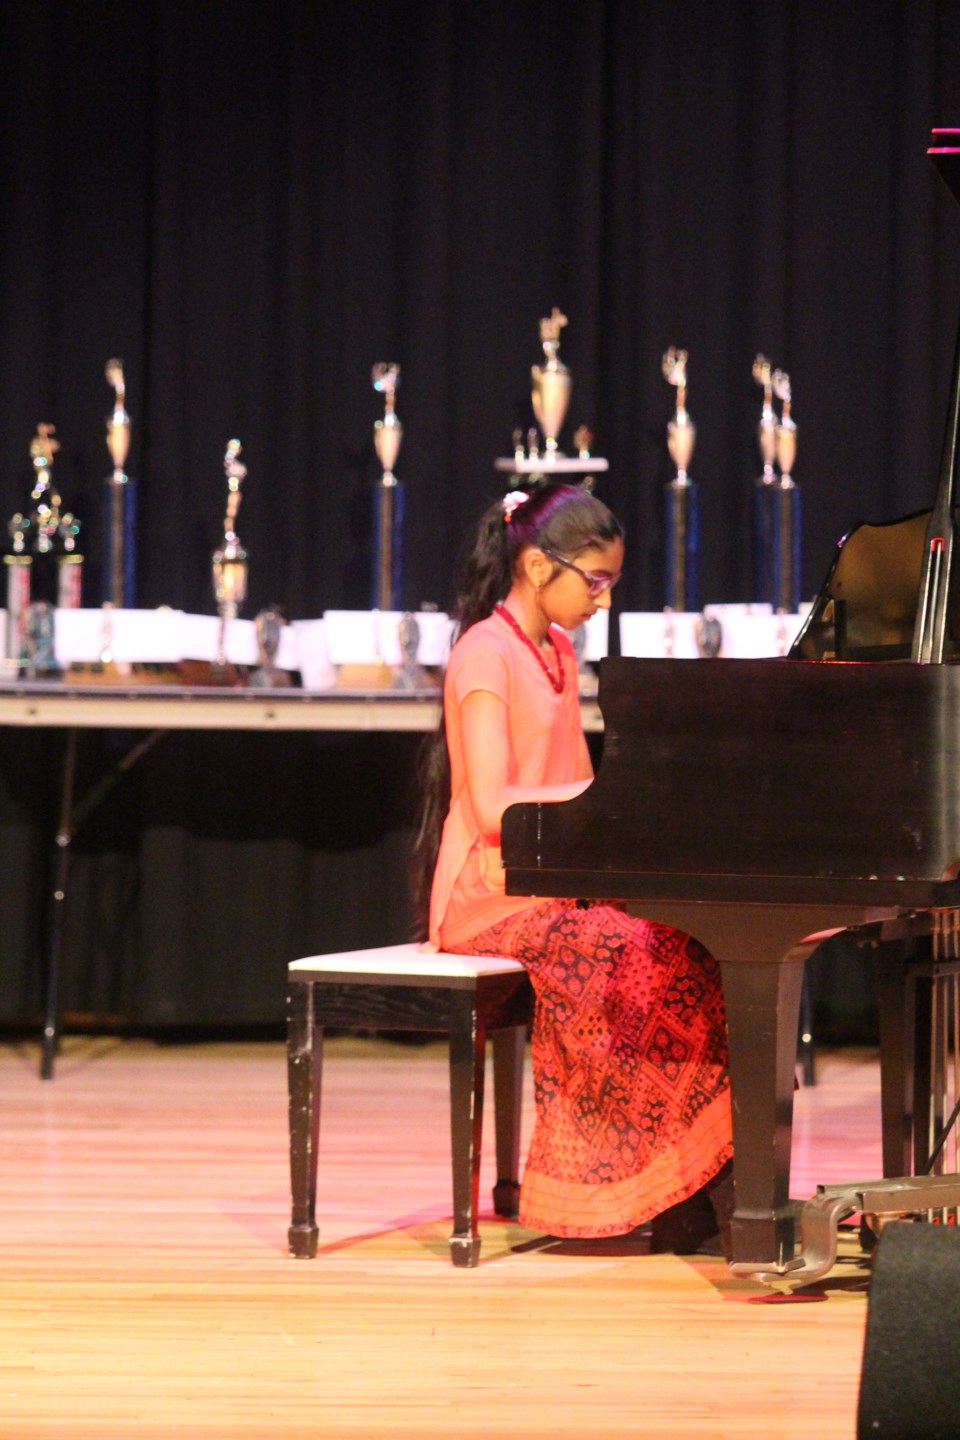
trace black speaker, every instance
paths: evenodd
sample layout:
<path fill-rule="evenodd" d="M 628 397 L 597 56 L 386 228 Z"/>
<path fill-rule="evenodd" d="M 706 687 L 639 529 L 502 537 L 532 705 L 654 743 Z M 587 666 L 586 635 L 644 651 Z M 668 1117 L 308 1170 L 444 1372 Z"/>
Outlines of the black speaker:
<path fill-rule="evenodd" d="M 857 1440 L 960 1440 L 960 1234 L 955 1227 L 920 1223 L 896 1222 L 884 1227 L 874 1256 L 858 1409 Z"/>

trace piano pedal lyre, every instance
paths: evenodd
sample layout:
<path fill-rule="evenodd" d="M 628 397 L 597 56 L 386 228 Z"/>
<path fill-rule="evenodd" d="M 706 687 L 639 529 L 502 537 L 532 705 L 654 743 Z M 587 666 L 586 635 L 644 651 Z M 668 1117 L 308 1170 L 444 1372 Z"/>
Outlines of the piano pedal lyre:
<path fill-rule="evenodd" d="M 753 1277 L 779 1288 L 795 1288 L 823 1277 L 837 1261 L 838 1224 L 858 1212 L 863 1218 L 862 1232 L 878 1236 L 887 1223 L 903 1222 L 957 1225 L 960 1221 L 960 978 L 960 909 L 931 911 L 931 960 L 911 966 L 910 984 L 926 981 L 929 987 L 923 1011 L 930 1016 L 927 1034 L 921 1036 L 923 1067 L 922 1112 L 914 1115 L 914 1152 L 920 1174 L 869 1181 L 817 1186 L 817 1194 L 800 1209 L 800 1253 L 790 1265 L 761 1273 L 752 1270 Z"/>
<path fill-rule="evenodd" d="M 935 911 L 932 916 L 932 962 L 918 972 L 929 981 L 929 1011 L 930 1021 L 927 1090 L 930 1097 L 927 1117 L 916 1117 L 916 1123 L 925 1123 L 923 1152 L 927 1174 L 960 1176 L 960 1138 L 957 1131 L 960 1114 L 960 909 Z M 945 1224 L 958 1224 L 960 1206 L 954 1204 L 952 1208 L 930 1213 L 926 1219 Z"/>

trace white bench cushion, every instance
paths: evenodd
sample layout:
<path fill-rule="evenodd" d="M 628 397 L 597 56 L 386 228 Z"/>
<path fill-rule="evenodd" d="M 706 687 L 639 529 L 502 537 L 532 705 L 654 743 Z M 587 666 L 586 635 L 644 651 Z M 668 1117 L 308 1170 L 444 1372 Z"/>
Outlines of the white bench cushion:
<path fill-rule="evenodd" d="M 424 950 L 415 942 L 397 945 L 306 957 L 290 963 L 288 967 L 290 979 L 305 979 L 313 975 L 327 979 L 338 977 L 369 982 L 372 977 L 383 977 L 399 984 L 429 983 L 432 979 L 468 980 L 490 975 L 524 972 L 521 962 L 501 957 L 482 956 L 476 957 Z"/>

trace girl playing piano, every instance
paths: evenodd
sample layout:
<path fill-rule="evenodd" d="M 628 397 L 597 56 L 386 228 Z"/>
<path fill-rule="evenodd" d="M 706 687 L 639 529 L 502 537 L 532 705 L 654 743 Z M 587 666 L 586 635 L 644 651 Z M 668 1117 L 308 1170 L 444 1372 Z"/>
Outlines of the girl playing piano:
<path fill-rule="evenodd" d="M 531 491 L 513 491 L 484 515 L 455 610 L 457 637 L 445 676 L 443 721 L 429 757 L 417 854 L 420 895 L 432 946 L 448 952 L 516 958 L 529 970 L 537 1000 L 532 1042 L 536 1120 L 521 1187 L 520 1218 L 526 1226 L 559 1236 L 597 1237 L 623 1234 L 652 1219 L 652 1247 L 690 1252 L 719 1232 L 728 1249 L 732 1147 L 724 1012 L 719 972 L 715 960 L 687 934 L 631 916 L 610 903 L 506 896 L 499 848 L 502 812 L 514 802 L 570 799 L 590 785 L 592 767 L 580 720 L 577 661 L 567 633 L 609 602 L 624 556 L 623 529 L 605 505 L 578 486 L 550 482 Z"/>

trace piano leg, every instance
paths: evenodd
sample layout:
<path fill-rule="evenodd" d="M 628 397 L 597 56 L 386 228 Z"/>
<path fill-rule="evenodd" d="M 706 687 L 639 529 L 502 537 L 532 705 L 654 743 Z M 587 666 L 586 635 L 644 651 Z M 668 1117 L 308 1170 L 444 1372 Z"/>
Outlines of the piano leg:
<path fill-rule="evenodd" d="M 795 1247 L 795 1215 L 789 1199 L 789 1187 L 797 1027 L 803 978 L 804 955 L 780 961 L 721 961 L 729 1039 L 734 1142 L 736 1207 L 732 1225 L 733 1264 L 755 1268 L 785 1270 L 793 1259 Z"/>
<path fill-rule="evenodd" d="M 911 977 L 910 968 L 918 947 L 911 941 L 886 945 L 879 953 L 878 976 L 879 1026 L 881 1065 L 882 1167 L 884 1177 L 915 1174 L 913 1147 L 916 1049 L 917 1032 L 916 1021 L 917 1003 L 916 980 Z"/>
<path fill-rule="evenodd" d="M 819 944 L 826 928 L 861 923 L 863 911 L 852 907 L 770 906 L 678 901 L 636 904 L 647 918 L 676 926 L 697 937 L 720 962 L 728 1026 L 732 1105 L 736 1206 L 732 1223 L 733 1269 L 737 1274 L 783 1274 L 804 1262 L 796 1255 L 796 1210 L 789 1197 L 793 1107 L 799 1011 L 805 960 Z"/>

